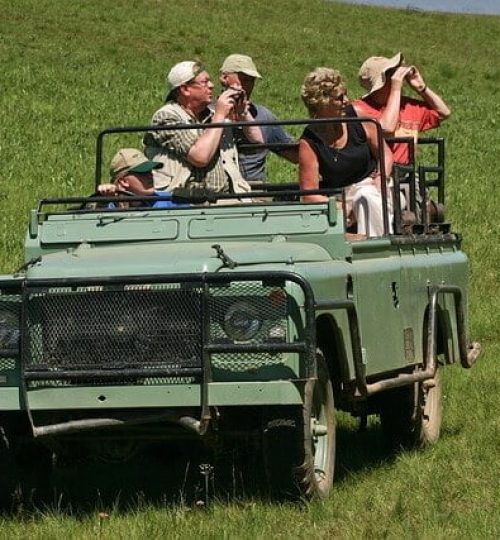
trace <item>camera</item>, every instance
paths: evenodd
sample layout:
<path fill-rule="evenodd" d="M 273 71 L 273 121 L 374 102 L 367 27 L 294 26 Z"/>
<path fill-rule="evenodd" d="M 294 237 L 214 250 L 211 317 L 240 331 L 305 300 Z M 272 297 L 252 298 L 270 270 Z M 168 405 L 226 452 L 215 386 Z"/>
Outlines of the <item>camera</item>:
<path fill-rule="evenodd" d="M 245 93 L 244 90 L 236 88 L 231 87 L 227 88 L 230 89 L 234 91 L 232 98 L 234 100 L 235 106 L 236 106 L 240 105 L 243 101 L 245 97 Z"/>

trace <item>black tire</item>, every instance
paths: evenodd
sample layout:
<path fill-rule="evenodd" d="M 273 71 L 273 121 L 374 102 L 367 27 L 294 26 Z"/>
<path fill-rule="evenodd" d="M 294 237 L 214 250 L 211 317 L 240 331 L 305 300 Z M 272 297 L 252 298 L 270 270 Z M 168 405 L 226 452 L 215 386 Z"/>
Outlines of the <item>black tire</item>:
<path fill-rule="evenodd" d="M 326 362 L 322 353 L 317 351 L 318 379 L 308 381 L 305 386 L 303 407 L 271 407 L 265 414 L 263 434 L 263 446 L 266 474 L 272 493 L 281 498 L 326 498 L 332 487 L 335 462 L 335 410 L 332 385 Z"/>
<path fill-rule="evenodd" d="M 25 506 L 35 505 L 47 502 L 51 494 L 53 471 L 53 453 L 45 446 L 36 442 L 26 442 L 18 447 L 15 456 L 18 472 L 19 482 L 16 490 L 20 500 Z"/>
<path fill-rule="evenodd" d="M 9 448 L 2 444 L 0 440 L 0 512 L 9 511 L 14 507 L 14 498 L 17 482 L 17 468 L 13 454 Z"/>
<path fill-rule="evenodd" d="M 433 444 L 439 439 L 442 420 L 442 386 L 440 369 L 438 367 L 434 379 L 408 386 L 388 391 L 384 397 L 380 412 L 380 416 L 382 427 L 387 443 L 393 448 L 422 448 Z"/>
<path fill-rule="evenodd" d="M 11 511 L 21 507 L 26 508 L 37 504 L 46 502 L 50 495 L 53 463 L 52 458 L 52 452 L 43 446 L 35 443 L 27 443 L 14 448 L 4 446 L 0 451 L 0 509 L 4 511 Z"/>

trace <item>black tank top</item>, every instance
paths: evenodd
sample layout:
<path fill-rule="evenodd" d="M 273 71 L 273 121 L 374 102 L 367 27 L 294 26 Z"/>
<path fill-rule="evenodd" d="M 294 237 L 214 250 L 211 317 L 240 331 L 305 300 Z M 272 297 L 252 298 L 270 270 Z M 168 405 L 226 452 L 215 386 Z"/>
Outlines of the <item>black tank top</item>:
<path fill-rule="evenodd" d="M 321 178 L 320 188 L 328 188 L 343 187 L 360 181 L 368 176 L 375 170 L 377 163 L 376 159 L 372 156 L 367 140 L 366 133 L 361 123 L 348 122 L 347 127 L 347 142 L 344 148 L 335 149 L 328 146 L 307 126 L 301 137 L 307 141 L 317 156 Z M 345 109 L 347 117 L 356 117 L 356 113 L 350 104 Z"/>

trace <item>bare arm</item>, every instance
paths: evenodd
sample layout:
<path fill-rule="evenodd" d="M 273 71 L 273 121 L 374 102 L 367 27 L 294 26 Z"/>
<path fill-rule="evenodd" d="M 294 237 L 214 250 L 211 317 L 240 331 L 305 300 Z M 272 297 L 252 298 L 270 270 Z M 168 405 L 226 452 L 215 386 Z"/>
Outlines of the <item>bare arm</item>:
<path fill-rule="evenodd" d="M 224 129 L 222 128 L 207 128 L 191 147 L 187 155 L 187 160 L 196 167 L 203 167 L 207 166 L 219 148 L 221 137 Z M 234 106 L 234 101 L 232 97 L 235 92 L 232 90 L 225 90 L 219 97 L 215 106 L 215 111 L 212 119 L 214 123 L 224 122 L 232 111 Z"/>
<path fill-rule="evenodd" d="M 411 68 L 404 66 L 399 66 L 391 77 L 391 81 L 386 98 L 384 97 L 381 98 L 385 104 L 383 112 L 378 120 L 385 135 L 393 135 L 397 128 L 399 123 L 402 92 L 402 88 L 406 75 Z M 358 116 L 362 116 L 367 115 L 365 110 L 354 103 L 355 110 Z M 378 92 L 386 92 L 385 88 L 378 90 Z"/>
<path fill-rule="evenodd" d="M 243 127 L 243 131 L 247 139 L 250 143 L 263 144 L 264 140 L 263 134 L 260 126 L 254 125 L 248 125 Z M 237 112 L 237 117 L 235 118 L 239 121 L 243 121 L 254 122 L 254 119 L 249 110 L 249 103 L 246 99 L 243 103 L 241 112 Z"/>
<path fill-rule="evenodd" d="M 451 111 L 441 97 L 433 91 L 426 85 L 420 93 L 421 96 L 430 107 L 437 112 L 441 120 L 447 119 L 451 115 Z"/>
<path fill-rule="evenodd" d="M 235 101 L 233 113 L 234 120 L 239 121 L 254 122 L 254 118 L 251 114 L 249 109 L 250 103 L 243 89 L 239 86 L 232 86 L 227 88 L 234 91 L 233 96 L 235 96 Z M 254 125 L 243 126 L 243 132 L 248 142 L 258 144 L 264 144 L 264 137 L 260 126 Z"/>
<path fill-rule="evenodd" d="M 391 77 L 390 89 L 385 109 L 380 119 L 380 123 L 383 131 L 386 134 L 393 134 L 396 130 L 398 126 L 400 113 L 402 91 L 402 87 L 406 76 L 411 68 L 404 66 L 399 66 Z"/>
<path fill-rule="evenodd" d="M 442 98 L 428 87 L 418 69 L 413 66 L 412 65 L 410 74 L 407 77 L 408 84 L 418 93 L 433 110 L 437 112 L 441 120 L 448 118 L 451 114 L 451 111 Z"/>
<path fill-rule="evenodd" d="M 302 139 L 299 142 L 299 182 L 301 190 L 313 190 L 319 188 L 319 165 L 316 155 L 306 140 Z M 306 195 L 301 199 L 305 202 L 322 202 L 328 200 L 328 198 L 322 195 Z"/>

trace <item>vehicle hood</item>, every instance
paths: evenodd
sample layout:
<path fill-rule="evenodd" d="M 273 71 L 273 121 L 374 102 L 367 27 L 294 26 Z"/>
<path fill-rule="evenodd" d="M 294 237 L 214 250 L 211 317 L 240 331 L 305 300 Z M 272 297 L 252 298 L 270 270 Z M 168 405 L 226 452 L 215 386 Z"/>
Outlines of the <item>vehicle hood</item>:
<path fill-rule="evenodd" d="M 83 243 L 76 248 L 44 255 L 41 259 L 29 267 L 26 276 L 30 279 L 76 278 L 189 273 L 227 271 L 235 263 L 238 268 L 247 266 L 267 264 L 291 264 L 303 262 L 317 262 L 331 260 L 327 251 L 321 247 L 311 243 L 291 243 L 284 241 L 272 242 L 246 242 L 192 243 L 123 245 L 119 246 L 95 246 Z"/>

